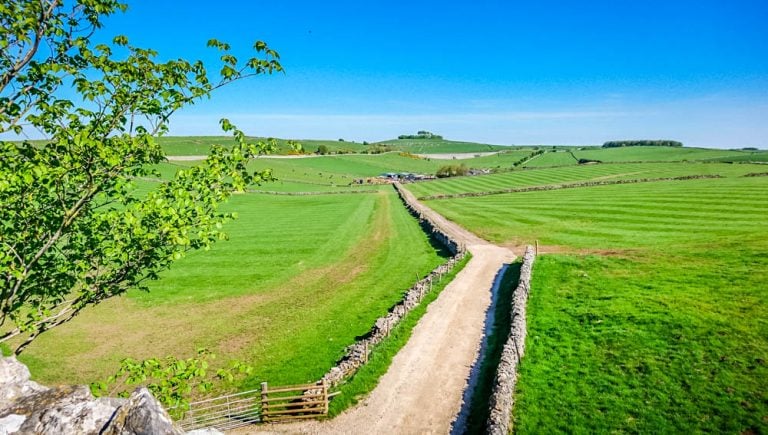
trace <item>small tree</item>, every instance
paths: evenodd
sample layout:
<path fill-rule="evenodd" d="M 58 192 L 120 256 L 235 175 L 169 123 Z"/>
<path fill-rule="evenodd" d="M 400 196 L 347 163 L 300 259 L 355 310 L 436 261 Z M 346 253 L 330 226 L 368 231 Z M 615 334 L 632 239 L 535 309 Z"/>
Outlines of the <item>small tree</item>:
<path fill-rule="evenodd" d="M 316 151 L 316 154 L 325 155 L 329 153 L 329 149 L 326 145 L 322 144 L 323 145 L 319 145 Z"/>
<path fill-rule="evenodd" d="M 446 165 L 441 167 L 437 170 L 436 175 L 439 178 L 444 178 L 456 176 L 460 176 L 467 175 L 469 169 L 463 164 L 456 164 L 452 165 Z"/>
<path fill-rule="evenodd" d="M 124 36 L 115 37 L 111 45 L 93 45 L 90 38 L 105 16 L 125 10 L 127 6 L 114 0 L 17 0 L 0 5 L 0 133 L 11 132 L 21 135 L 34 128 L 48 137 L 41 143 L 0 141 L 0 343 L 18 339 L 17 355 L 38 335 L 70 320 L 83 309 L 135 287 L 146 289 L 146 284 L 191 249 L 208 249 L 214 241 L 224 237 L 221 224 L 235 216 L 217 211 L 220 203 L 249 184 L 271 179 L 270 171 L 248 171 L 249 159 L 274 149 L 274 143 L 247 143 L 244 134 L 224 119 L 221 127 L 235 136 L 232 147 L 213 146 L 205 164 L 180 171 L 172 180 L 160 184 L 147 195 L 134 192 L 134 179 L 152 174 L 151 166 L 166 160 L 155 136 L 167 133 L 168 119 L 178 110 L 210 95 L 213 90 L 246 77 L 282 71 L 278 54 L 261 41 L 253 47 L 261 55 L 240 63 L 229 51 L 229 45 L 212 39 L 207 45 L 220 51 L 221 66 L 216 77 L 210 77 L 203 63 L 183 60 L 155 61 L 156 52 L 132 46 Z"/>

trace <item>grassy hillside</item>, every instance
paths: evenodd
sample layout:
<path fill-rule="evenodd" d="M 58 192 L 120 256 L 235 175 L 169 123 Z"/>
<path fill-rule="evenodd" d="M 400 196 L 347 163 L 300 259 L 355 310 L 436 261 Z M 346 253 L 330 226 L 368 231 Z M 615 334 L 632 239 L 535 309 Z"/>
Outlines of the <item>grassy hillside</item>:
<path fill-rule="evenodd" d="M 483 152 L 506 150 L 506 146 L 436 139 L 394 139 L 375 143 L 379 145 L 388 145 L 395 151 L 405 151 L 415 153 L 460 153 Z M 168 136 L 157 139 L 168 155 L 206 155 L 213 144 L 227 144 L 232 143 L 232 138 L 225 136 L 191 136 L 187 137 L 175 136 Z M 363 153 L 372 147 L 358 142 L 350 141 L 303 139 L 295 139 L 307 153 L 314 153 L 320 145 L 324 145 L 331 152 L 342 152 Z M 276 139 L 279 146 L 279 153 L 284 154 L 290 150 L 287 139 Z M 250 138 L 254 141 L 259 138 Z"/>
<path fill-rule="evenodd" d="M 442 139 L 394 139 L 378 142 L 378 144 L 387 145 L 392 147 L 396 150 L 406 151 L 414 153 L 461 153 L 488 152 L 508 149 L 506 146 L 485 144 L 470 142 L 454 141 Z"/>
<path fill-rule="evenodd" d="M 491 241 L 514 246 L 539 240 L 544 254 L 536 265 L 528 311 L 529 327 L 526 355 L 522 363 L 514 414 L 517 433 L 572 432 L 694 433 L 699 432 L 760 433 L 768 432 L 768 364 L 764 361 L 768 351 L 768 238 L 764 235 L 768 219 L 768 177 L 729 178 L 596 187 L 429 201 L 428 205 Z"/>
<path fill-rule="evenodd" d="M 227 145 L 233 143 L 233 138 L 226 136 L 165 136 L 158 138 L 158 142 L 163 148 L 167 155 L 176 155 L 180 156 L 195 155 L 206 155 L 213 144 Z M 333 140 L 294 140 L 302 145 L 305 151 L 309 153 L 314 153 L 320 145 L 324 145 L 332 152 L 363 152 L 367 147 L 361 143 Z M 292 149 L 288 143 L 289 139 L 276 139 L 278 146 L 278 154 L 285 154 Z M 259 138 L 252 137 L 248 139 L 255 141 L 260 139 Z"/>
<path fill-rule="evenodd" d="M 120 359 L 129 356 L 139 358 L 168 355 L 189 356 L 202 345 L 219 354 L 219 364 L 238 357 L 254 365 L 257 370 L 249 386 L 264 380 L 277 384 L 290 384 L 316 380 L 340 357 L 345 346 L 362 334 L 401 297 L 403 291 L 443 260 L 443 254 L 437 251 L 391 190 L 371 194 L 288 197 L 248 194 L 235 196 L 226 208 L 239 212 L 240 218 L 226 226 L 231 240 L 218 243 L 211 252 L 197 252 L 178 262 L 148 293 L 132 292 L 126 297 L 111 300 L 83 313 L 69 324 L 43 335 L 23 355 L 22 360 L 29 365 L 36 380 L 45 383 L 81 383 L 96 380 L 115 370 Z"/>
<path fill-rule="evenodd" d="M 584 159 L 599 160 L 605 162 L 653 161 L 659 161 L 708 160 L 725 158 L 728 159 L 737 158 L 751 153 L 746 151 L 726 150 L 680 147 L 644 147 L 601 148 L 597 149 L 579 150 L 572 151 L 577 159 Z M 768 152 L 763 155 L 768 158 Z"/>
<path fill-rule="evenodd" d="M 560 150 L 556 151 L 548 151 L 543 154 L 534 157 L 523 165 L 524 167 L 529 168 L 547 167 L 558 166 L 574 165 L 578 163 L 578 161 L 574 156 L 572 150 Z"/>

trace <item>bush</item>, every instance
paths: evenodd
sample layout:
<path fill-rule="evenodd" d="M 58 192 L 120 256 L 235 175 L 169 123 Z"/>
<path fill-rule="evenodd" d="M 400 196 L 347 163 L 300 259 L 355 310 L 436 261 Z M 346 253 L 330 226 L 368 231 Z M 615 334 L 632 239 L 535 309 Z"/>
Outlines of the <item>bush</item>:
<path fill-rule="evenodd" d="M 316 154 L 325 155 L 329 153 L 329 150 L 327 146 L 325 145 L 319 145 L 316 151 Z"/>
<path fill-rule="evenodd" d="M 462 164 L 455 164 L 453 165 L 446 165 L 441 167 L 437 170 L 436 175 L 439 178 L 444 178 L 456 176 L 460 176 L 467 175 L 469 169 L 466 165 Z"/>

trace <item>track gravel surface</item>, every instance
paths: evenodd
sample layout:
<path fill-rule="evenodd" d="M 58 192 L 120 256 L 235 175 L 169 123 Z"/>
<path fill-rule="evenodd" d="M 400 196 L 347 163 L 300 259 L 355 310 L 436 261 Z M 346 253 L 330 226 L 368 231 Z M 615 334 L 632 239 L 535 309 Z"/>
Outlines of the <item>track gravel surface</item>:
<path fill-rule="evenodd" d="M 313 421 L 242 428 L 235 433 L 374 434 L 448 433 L 454 430 L 461 432 L 461 428 L 451 427 L 461 411 L 464 392 L 468 387 L 472 366 L 476 363 L 484 336 L 484 322 L 491 303 L 491 293 L 494 280 L 504 264 L 514 261 L 515 257 L 511 250 L 490 244 L 418 202 L 409 192 L 404 191 L 405 199 L 473 254 L 471 260 L 430 306 L 414 330 L 411 338 L 395 357 L 389 369 L 369 396 L 360 403 L 334 419 L 326 421 Z"/>

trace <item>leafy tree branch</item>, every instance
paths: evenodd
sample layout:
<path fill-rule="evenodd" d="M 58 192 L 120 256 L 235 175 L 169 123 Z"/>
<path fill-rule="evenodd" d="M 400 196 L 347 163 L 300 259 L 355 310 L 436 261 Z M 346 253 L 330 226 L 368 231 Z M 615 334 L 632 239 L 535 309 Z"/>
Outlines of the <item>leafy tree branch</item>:
<path fill-rule="evenodd" d="M 132 46 L 124 35 L 116 37 L 111 44 L 92 44 L 91 35 L 102 26 L 103 17 L 126 10 L 126 5 L 112 0 L 81 0 L 64 3 L 53 0 L 22 0 L 0 4 L 0 131 L 24 135 L 29 128 L 44 133 L 46 141 L 0 141 L 0 341 L 14 344 L 17 355 L 40 334 L 72 319 L 85 308 L 134 288 L 147 289 L 146 284 L 190 250 L 207 249 L 225 234 L 220 229 L 234 215 L 220 212 L 219 205 L 235 192 L 244 191 L 248 185 L 273 179 L 270 171 L 249 171 L 247 162 L 276 148 L 272 141 L 249 143 L 242 132 L 224 119 L 220 126 L 235 137 L 233 146 L 215 146 L 204 163 L 178 172 L 173 179 L 158 184 L 149 194 L 136 192 L 136 180 L 156 173 L 152 168 L 166 159 L 155 138 L 167 132 L 170 117 L 179 110 L 210 96 L 214 90 L 245 78 L 283 71 L 278 54 L 261 41 L 253 45 L 257 56 L 241 61 L 231 54 L 229 45 L 213 39 L 207 45 L 221 52 L 218 74 L 210 75 L 202 62 L 181 59 L 158 63 L 155 51 Z M 76 98 L 65 98 L 74 90 Z"/>

